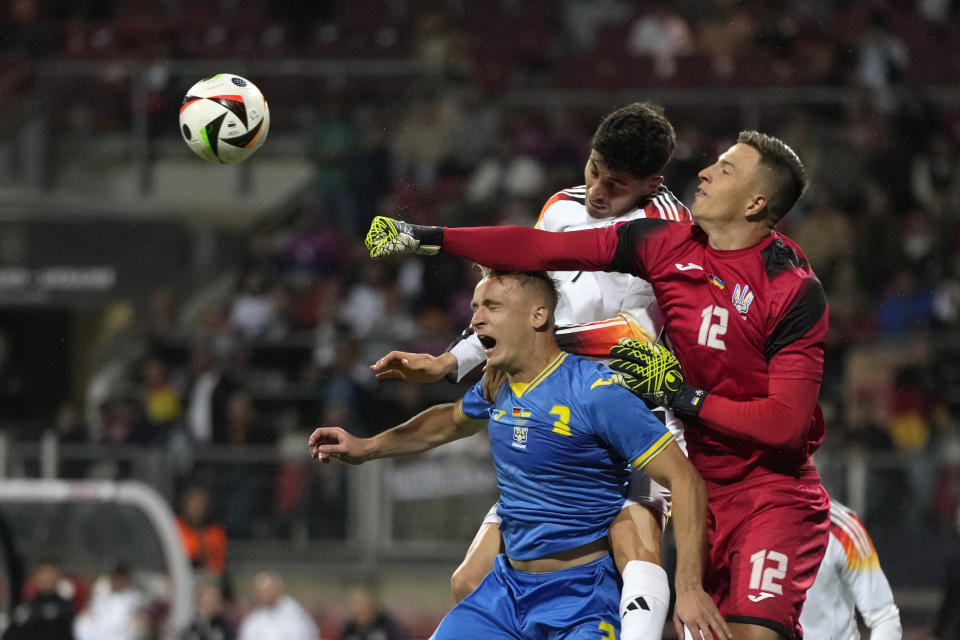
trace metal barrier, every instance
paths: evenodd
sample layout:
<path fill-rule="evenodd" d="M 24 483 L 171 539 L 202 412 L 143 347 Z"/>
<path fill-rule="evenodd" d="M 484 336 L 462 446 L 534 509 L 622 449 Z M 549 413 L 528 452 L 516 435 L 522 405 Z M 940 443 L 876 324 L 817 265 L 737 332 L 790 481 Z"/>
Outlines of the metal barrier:
<path fill-rule="evenodd" d="M 285 554 L 322 561 L 348 559 L 371 566 L 381 561 L 425 557 L 436 560 L 460 558 L 485 513 L 497 499 L 496 481 L 485 439 L 477 435 L 469 446 L 450 446 L 417 457 L 378 461 L 355 467 L 340 463 L 321 464 L 308 457 L 305 443 L 302 453 L 292 453 L 290 446 L 230 446 L 149 448 L 127 445 L 61 444 L 50 430 L 35 443 L 16 442 L 0 432 L 0 478 L 132 479 L 151 486 L 173 505 L 180 486 L 192 478 L 202 478 L 211 490 L 218 519 L 224 524 L 231 539 L 231 554 L 256 556 L 267 550 L 282 547 Z"/>

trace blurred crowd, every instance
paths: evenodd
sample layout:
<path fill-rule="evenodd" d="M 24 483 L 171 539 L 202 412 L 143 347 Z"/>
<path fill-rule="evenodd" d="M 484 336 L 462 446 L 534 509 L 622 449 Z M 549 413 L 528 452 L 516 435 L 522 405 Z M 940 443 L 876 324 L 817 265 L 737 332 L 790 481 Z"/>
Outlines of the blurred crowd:
<path fill-rule="evenodd" d="M 866 3 L 841 0 L 797 0 L 787 11 L 759 0 L 724 0 L 706 5 L 688 0 L 670 3 L 618 0 L 496 0 L 479 4 L 460 0 L 389 0 L 269 3 L 264 0 L 125 0 L 9 0 L 3 25 L 0 52 L 34 58 L 97 59 L 137 58 L 155 60 L 245 57 L 266 58 L 415 58 L 452 77 L 480 76 L 489 87 L 508 88 L 533 81 L 546 85 L 584 88 L 642 80 L 661 83 L 757 85 L 845 82 L 852 73 L 869 86 L 883 85 L 891 72 L 922 82 L 955 78 L 957 41 L 955 8 L 950 0 L 874 0 Z"/>
<path fill-rule="evenodd" d="M 158 60 L 223 55 L 228 44 L 260 56 L 412 56 L 439 67 L 434 82 L 412 86 L 386 105 L 360 87 L 323 92 L 308 86 L 290 98 L 267 91 L 273 106 L 309 104 L 309 117 L 298 118 L 318 167 L 314 189 L 282 215 L 251 229 L 233 269 L 198 291 L 170 283 L 136 306 L 120 302 L 105 313 L 83 407 L 64 405 L 58 420 L 63 439 L 185 447 L 192 443 L 285 445 L 285 438 L 320 423 L 348 425 L 363 434 L 389 426 L 389 420 L 457 390 L 375 385 L 366 366 L 392 348 L 438 353 L 468 323 L 468 299 L 476 274 L 458 260 L 407 261 L 398 269 L 368 262 L 359 241 L 367 221 L 378 212 L 436 224 L 533 224 L 543 200 L 560 188 L 580 184 L 590 135 L 600 116 L 615 105 L 511 105 L 509 89 L 592 86 L 612 63 L 619 86 L 711 86 L 701 75 L 735 86 L 813 83 L 856 90 L 851 100 L 765 106 L 752 124 L 789 140 L 806 163 L 813 186 L 782 228 L 805 248 L 830 297 L 831 327 L 823 401 L 831 426 L 826 447 L 858 446 L 880 451 L 939 452 L 921 493 L 942 521 L 956 504 L 958 465 L 955 330 L 960 312 L 960 105 L 936 101 L 925 88 L 956 62 L 957 14 L 950 1 L 882 2 L 800 1 L 785 14 L 761 2 L 717 2 L 706 12 L 697 3 L 591 2 L 492 2 L 476 5 L 450 0 L 400 0 L 366 3 L 268 3 L 255 0 L 137 2 L 13 0 L 7 4 L 0 45 L 7 53 L 60 59 L 146 57 Z M 743 119 L 734 109 L 686 104 L 666 107 L 680 138 L 665 182 L 688 201 L 699 169 L 730 143 Z M 880 340 L 905 346 L 900 363 L 876 362 L 859 347 Z M 15 405 L 18 373 L 4 366 L 4 342 L 0 335 L 0 392 Z M 291 488 L 281 503 L 296 503 L 304 474 L 290 470 L 269 481 Z M 648 72 L 660 79 L 641 82 L 630 74 Z M 506 82 L 489 83 L 494 66 Z"/>
<path fill-rule="evenodd" d="M 404 622 L 386 610 L 381 601 L 376 583 L 356 580 L 344 585 L 342 598 L 334 602 L 304 603 L 291 592 L 278 572 L 266 570 L 255 574 L 245 592 L 234 597 L 227 594 L 217 580 L 199 574 L 194 591 L 194 606 L 188 623 L 171 631 L 168 595 L 150 585 L 158 579 L 123 560 L 118 561 L 98 576 L 89 577 L 69 571 L 60 559 L 48 557 L 35 562 L 23 587 L 23 598 L 0 623 L 0 636 L 5 640 L 151 640 L 174 637 L 180 640 L 365 640 L 402 640 L 423 635 L 437 621 L 430 617 L 410 619 L 417 636 L 409 635 Z"/>
<path fill-rule="evenodd" d="M 821 399 L 829 426 L 824 452 L 864 451 L 905 461 L 870 476 L 871 518 L 906 511 L 941 531 L 951 531 L 960 498 L 960 126 L 960 106 L 930 89 L 960 77 L 960 18 L 951 0 L 887 1 L 797 0 L 786 14 L 767 1 L 653 3 L 616 0 L 515 1 L 395 0 L 314 3 L 252 0 L 130 1 L 9 0 L 0 23 L 0 53 L 13 62 L 0 71 L 0 86 L 30 90 L 30 64 L 45 58 L 64 61 L 136 58 L 159 63 L 150 110 L 157 121 L 174 122 L 180 91 L 162 72 L 163 60 L 228 57 L 329 59 L 376 58 L 414 59 L 433 71 L 432 81 L 403 88 L 392 82 L 262 84 L 280 121 L 299 128 L 318 169 L 313 187 L 283 213 L 250 228 L 231 267 L 199 288 L 172 282 L 135 302 L 119 302 L 104 312 L 91 355 L 84 396 L 61 406 L 56 426 L 61 442 L 168 448 L 179 456 L 182 488 L 197 480 L 225 488 L 215 499 L 226 537 L 265 534 L 343 535 L 343 485 L 334 467 L 305 463 L 305 434 L 319 424 L 342 425 L 359 434 L 375 433 L 430 403 L 458 396 L 462 386 L 377 384 L 367 366 L 392 349 L 438 353 L 469 323 L 469 301 L 476 275 L 469 264 L 445 256 L 388 266 L 367 260 L 361 241 L 369 218 L 383 212 L 415 222 L 446 225 L 533 224 L 544 200 L 561 188 L 580 184 L 591 135 L 602 115 L 618 105 L 574 102 L 556 105 L 517 98 L 525 90 L 632 89 L 631 99 L 645 99 L 644 88 L 828 87 L 844 91 L 842 97 L 775 102 L 757 109 L 748 124 L 782 137 L 797 150 L 812 177 L 809 192 L 781 225 L 806 251 L 829 296 L 831 325 Z M 701 169 L 730 144 L 747 117 L 735 106 L 694 103 L 666 105 L 679 137 L 665 183 L 688 203 Z M 194 463 L 192 453 L 211 445 L 275 448 L 285 454 L 280 466 L 248 465 L 225 471 Z M 129 105 L 99 92 L 129 90 L 102 78 L 83 98 L 105 106 L 91 123 L 69 108 L 65 128 L 126 127 Z M 22 385 L 0 331 L 0 406 L 14 406 Z M 81 465 L 75 476 L 118 473 Z"/>

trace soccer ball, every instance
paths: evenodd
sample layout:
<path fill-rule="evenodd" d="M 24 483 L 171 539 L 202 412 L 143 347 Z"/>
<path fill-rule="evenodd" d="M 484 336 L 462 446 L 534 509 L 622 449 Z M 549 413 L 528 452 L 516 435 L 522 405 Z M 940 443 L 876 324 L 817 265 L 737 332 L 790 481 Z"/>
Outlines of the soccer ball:
<path fill-rule="evenodd" d="M 183 138 L 192 151 L 205 160 L 216 163 L 234 163 L 246 160 L 262 145 L 266 138 L 270 122 L 268 105 L 260 90 L 247 79 L 231 74 L 218 74 L 195 83 L 187 92 L 180 109 L 179 122 Z"/>

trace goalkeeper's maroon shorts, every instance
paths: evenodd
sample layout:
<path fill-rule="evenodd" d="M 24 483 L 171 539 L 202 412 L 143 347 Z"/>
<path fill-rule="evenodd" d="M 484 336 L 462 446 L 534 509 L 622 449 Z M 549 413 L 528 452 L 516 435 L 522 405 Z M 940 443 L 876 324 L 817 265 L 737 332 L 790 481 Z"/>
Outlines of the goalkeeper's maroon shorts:
<path fill-rule="evenodd" d="M 726 486 L 711 485 L 708 507 L 709 564 L 705 588 L 713 597 L 721 614 L 730 622 L 760 625 L 775 630 L 786 638 L 803 638 L 799 618 L 806 592 L 814 581 L 829 540 L 829 498 L 818 477 L 796 478 L 778 475 L 752 479 Z"/>

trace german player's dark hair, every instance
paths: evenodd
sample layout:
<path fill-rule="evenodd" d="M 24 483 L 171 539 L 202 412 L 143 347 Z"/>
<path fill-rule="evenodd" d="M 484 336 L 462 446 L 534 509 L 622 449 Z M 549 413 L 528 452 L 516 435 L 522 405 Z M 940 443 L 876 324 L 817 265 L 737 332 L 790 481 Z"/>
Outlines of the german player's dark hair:
<path fill-rule="evenodd" d="M 502 283 L 505 278 L 515 279 L 521 287 L 533 287 L 539 290 L 546 298 L 551 314 L 555 311 L 558 303 L 559 297 L 556 281 L 545 271 L 503 271 L 481 265 L 477 265 L 481 272 L 481 278 L 495 278 Z"/>
<path fill-rule="evenodd" d="M 626 172 L 639 179 L 659 175 L 670 159 L 676 146 L 676 136 L 673 126 L 664 114 L 663 108 L 650 102 L 634 103 L 616 110 L 604 117 L 593 136 L 592 148 L 602 156 L 604 164 L 613 171 Z"/>
<path fill-rule="evenodd" d="M 741 131 L 736 142 L 751 146 L 760 153 L 760 166 L 766 170 L 770 190 L 767 194 L 766 219 L 771 227 L 777 224 L 790 210 L 806 189 L 808 181 L 805 169 L 797 154 L 781 140 L 775 137 L 755 131 Z"/>

